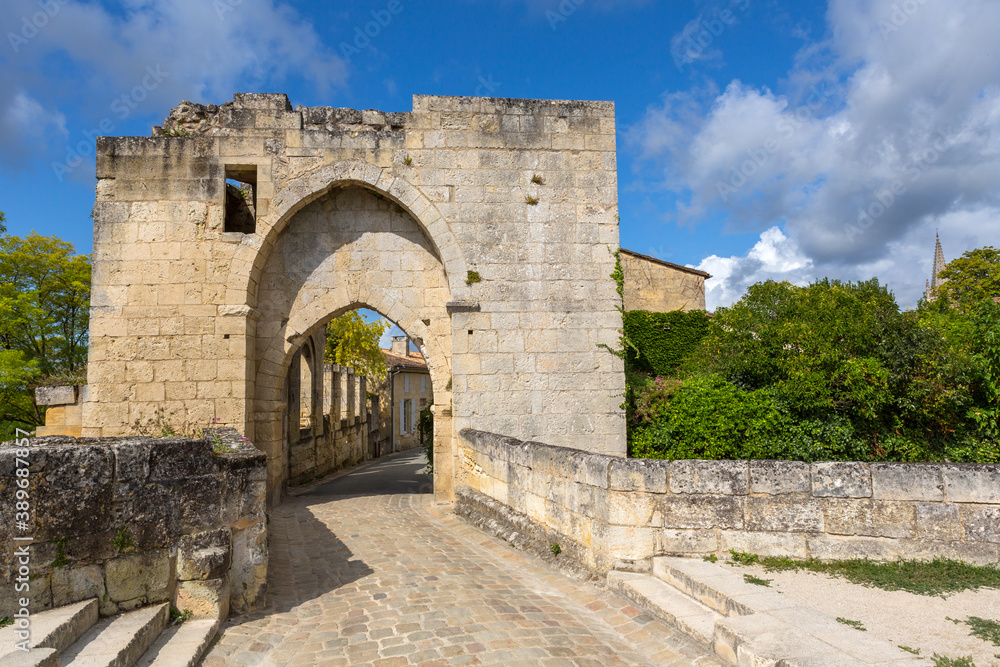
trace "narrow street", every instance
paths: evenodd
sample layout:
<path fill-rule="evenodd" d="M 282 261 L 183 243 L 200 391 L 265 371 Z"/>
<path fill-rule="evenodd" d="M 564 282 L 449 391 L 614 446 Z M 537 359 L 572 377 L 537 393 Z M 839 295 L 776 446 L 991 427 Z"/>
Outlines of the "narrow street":
<path fill-rule="evenodd" d="M 450 505 L 435 505 L 420 453 L 397 454 L 323 484 L 285 502 L 272 513 L 268 608 L 228 623 L 203 662 L 206 667 L 304 665 L 593 665 L 716 665 L 715 659 L 682 637 L 604 589 L 574 579 L 533 556 L 515 550 L 453 516 Z"/>

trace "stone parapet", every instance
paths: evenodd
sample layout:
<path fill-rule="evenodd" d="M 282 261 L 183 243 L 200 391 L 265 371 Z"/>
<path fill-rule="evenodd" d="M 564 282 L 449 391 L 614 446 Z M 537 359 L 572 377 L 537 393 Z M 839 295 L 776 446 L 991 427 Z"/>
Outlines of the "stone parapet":
<path fill-rule="evenodd" d="M 210 440 L 133 438 L 79 438 L 52 436 L 0 444 L 0 505 L 5 516 L 0 528 L 0 616 L 13 616 L 18 598 L 29 597 L 32 612 L 97 597 L 104 616 L 159 602 L 169 602 L 198 616 L 223 619 L 230 613 L 245 613 L 263 604 L 268 556 L 265 513 L 266 475 L 265 456 L 229 432 L 210 435 L 212 440 L 242 445 L 241 450 L 215 455 Z M 13 515 L 18 502 L 26 503 L 28 516 L 24 524 Z M 22 565 L 28 569 L 29 590 L 17 590 Z M 27 547 L 27 564 L 14 554 L 20 547 Z"/>
<path fill-rule="evenodd" d="M 981 563 L 997 562 L 1000 553 L 1000 465 L 936 463 L 894 463 L 755 461 L 664 461 L 621 458 L 516 439 L 469 429 L 461 431 L 458 513 L 503 529 L 494 531 L 522 542 L 558 542 L 562 550 L 592 569 L 603 572 L 616 567 L 643 568 L 654 555 L 721 555 L 732 549 L 767 555 L 825 559 L 868 558 L 883 559 L 946 557 Z M 526 520 L 534 529 L 524 530 Z"/>

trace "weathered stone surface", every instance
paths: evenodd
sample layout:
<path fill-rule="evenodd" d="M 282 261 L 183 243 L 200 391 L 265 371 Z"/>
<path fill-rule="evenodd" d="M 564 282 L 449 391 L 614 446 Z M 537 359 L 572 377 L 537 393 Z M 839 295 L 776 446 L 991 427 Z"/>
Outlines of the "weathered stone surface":
<path fill-rule="evenodd" d="M 223 578 L 200 581 L 178 581 L 174 604 L 179 610 L 192 612 L 192 618 L 199 619 L 225 620 L 229 613 L 229 581 Z"/>
<path fill-rule="evenodd" d="M 873 498 L 883 500 L 944 501 L 944 485 L 941 464 L 887 463 L 869 463 L 872 479 Z"/>
<path fill-rule="evenodd" d="M 230 556 L 228 548 L 218 547 L 210 547 L 187 551 L 183 551 L 178 554 L 177 569 L 178 579 L 184 581 L 214 579 L 224 576 L 230 568 Z"/>
<path fill-rule="evenodd" d="M 54 606 L 61 606 L 87 599 L 103 597 L 105 590 L 104 578 L 101 568 L 95 565 L 88 565 L 80 567 L 67 567 L 55 569 L 52 573 L 51 585 L 52 589 L 52 601 Z"/>
<path fill-rule="evenodd" d="M 669 469 L 669 487 L 672 494 L 720 494 L 745 495 L 749 492 L 748 479 L 748 463 L 744 461 L 716 461 L 683 460 L 672 462 Z"/>
<path fill-rule="evenodd" d="M 817 500 L 792 497 L 751 496 L 746 499 L 745 528 L 749 531 L 780 532 L 822 532 L 824 527 L 822 504 Z"/>
<path fill-rule="evenodd" d="M 38 405 L 54 406 L 71 405 L 75 403 L 77 398 L 76 387 L 71 385 L 63 385 L 61 386 L 42 386 L 35 389 L 35 400 Z"/>
<path fill-rule="evenodd" d="M 949 502 L 1000 504 L 1000 465 L 974 464 L 952 464 L 941 467 L 944 480 L 946 497 Z"/>
<path fill-rule="evenodd" d="M 905 541 L 888 538 L 856 536 L 822 535 L 809 535 L 807 542 L 810 556 L 823 560 L 844 560 L 864 558 L 869 558 L 875 560 L 895 560 L 902 556 L 907 556 Z"/>
<path fill-rule="evenodd" d="M 661 532 L 659 551 L 667 555 L 679 555 L 713 553 L 719 550 L 719 540 L 715 530 L 680 529 L 666 528 Z"/>
<path fill-rule="evenodd" d="M 636 491 L 650 493 L 667 493 L 667 472 L 669 468 L 669 462 L 656 460 L 642 459 L 613 459 L 609 467 L 609 489 L 619 491 Z"/>
<path fill-rule="evenodd" d="M 159 551 L 118 557 L 107 562 L 106 567 L 106 585 L 108 598 L 114 602 L 122 602 L 144 597 L 151 593 L 164 591 L 169 587 L 172 568 L 169 553 L 165 551 Z"/>
<path fill-rule="evenodd" d="M 593 454 L 579 457 L 575 457 L 572 461 L 570 469 L 570 479 L 603 489 L 608 489 L 608 470 L 613 458 L 606 456 Z"/>
<path fill-rule="evenodd" d="M 808 536 L 803 533 L 763 532 L 748 530 L 720 530 L 718 538 L 718 551 L 724 553 L 732 549 L 737 551 L 758 554 L 764 556 L 783 556 L 797 558 L 805 558 L 809 556 L 808 545 Z"/>
<path fill-rule="evenodd" d="M 811 490 L 810 468 L 808 463 L 789 461 L 778 461 L 754 460 L 749 462 L 749 493 L 758 494 L 778 495 L 789 494 L 809 494 Z"/>
<path fill-rule="evenodd" d="M 962 539 L 963 535 L 962 525 L 960 519 L 960 506 L 956 504 L 937 503 L 915 504 L 915 512 L 917 535 L 920 539 L 949 541 Z"/>
<path fill-rule="evenodd" d="M 843 535 L 860 535 L 880 537 L 908 538 L 915 537 L 916 531 L 914 506 L 909 503 L 871 500 L 867 499 L 830 499 L 824 501 L 825 528 L 827 533 Z"/>
<path fill-rule="evenodd" d="M 812 490 L 814 496 L 823 497 L 867 498 L 872 496 L 872 487 L 870 470 L 866 464 L 860 463 L 838 462 L 821 462 L 811 464 Z"/>
<path fill-rule="evenodd" d="M 743 498 L 739 496 L 702 494 L 695 495 L 677 494 L 662 497 L 663 524 L 665 528 L 700 529 L 723 528 L 743 529 L 744 525 L 743 508 Z"/>
<path fill-rule="evenodd" d="M 962 508 L 962 523 L 965 539 L 978 542 L 989 542 L 1000 543 L 1000 507 L 965 505 Z"/>

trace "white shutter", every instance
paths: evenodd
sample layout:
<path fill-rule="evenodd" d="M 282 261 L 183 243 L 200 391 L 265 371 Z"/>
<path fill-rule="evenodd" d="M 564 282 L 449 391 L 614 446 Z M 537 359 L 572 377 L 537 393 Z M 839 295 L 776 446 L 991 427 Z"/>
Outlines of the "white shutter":
<path fill-rule="evenodd" d="M 410 433 L 412 434 L 416 432 L 416 423 L 417 421 L 416 416 L 415 403 L 416 403 L 415 399 L 409 399 L 410 405 L 410 414 L 411 418 L 410 425 Z"/>
<path fill-rule="evenodd" d="M 427 393 L 426 392 L 426 375 L 421 375 L 420 390 L 421 394 Z"/>
<path fill-rule="evenodd" d="M 406 435 L 405 424 L 405 411 L 404 407 L 405 403 L 405 400 L 399 400 L 399 431 L 400 435 Z"/>
<path fill-rule="evenodd" d="M 404 373 L 404 393 L 409 393 L 410 391 L 410 376 L 408 373 Z"/>

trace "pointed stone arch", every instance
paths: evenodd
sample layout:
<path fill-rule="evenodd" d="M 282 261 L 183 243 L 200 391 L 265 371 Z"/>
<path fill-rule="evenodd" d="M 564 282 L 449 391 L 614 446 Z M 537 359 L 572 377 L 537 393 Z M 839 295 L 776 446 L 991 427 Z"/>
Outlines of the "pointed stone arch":
<path fill-rule="evenodd" d="M 394 173 L 392 168 L 384 168 L 355 159 L 351 159 L 324 166 L 280 184 L 271 203 L 269 212 L 259 220 L 257 232 L 244 238 L 235 253 L 227 286 L 226 301 L 227 306 L 244 306 L 255 307 L 259 277 L 276 240 L 298 211 L 336 187 L 354 185 L 369 189 L 394 202 L 409 214 L 423 230 L 434 247 L 444 267 L 453 299 L 462 300 L 468 290 L 466 285 L 467 265 L 459 243 L 446 220 L 427 197 L 416 187 Z"/>

